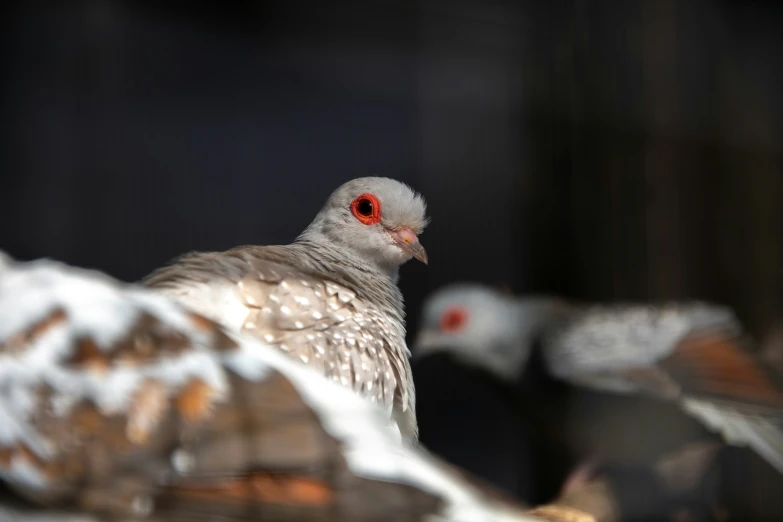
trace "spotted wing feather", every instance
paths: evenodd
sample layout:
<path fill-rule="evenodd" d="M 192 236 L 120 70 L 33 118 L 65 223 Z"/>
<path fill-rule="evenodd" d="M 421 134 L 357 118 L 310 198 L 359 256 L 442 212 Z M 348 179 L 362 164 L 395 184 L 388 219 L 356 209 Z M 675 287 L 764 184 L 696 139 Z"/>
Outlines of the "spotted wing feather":
<path fill-rule="evenodd" d="M 257 248 L 252 255 L 241 249 L 220 255 L 209 253 L 192 254 L 152 275 L 145 283 L 170 295 L 195 310 L 234 330 L 250 334 L 266 343 L 277 347 L 291 357 L 387 409 L 393 416 L 406 438 L 414 441 L 418 433 L 415 415 L 415 396 L 403 324 L 393 320 L 344 285 L 259 257 Z"/>

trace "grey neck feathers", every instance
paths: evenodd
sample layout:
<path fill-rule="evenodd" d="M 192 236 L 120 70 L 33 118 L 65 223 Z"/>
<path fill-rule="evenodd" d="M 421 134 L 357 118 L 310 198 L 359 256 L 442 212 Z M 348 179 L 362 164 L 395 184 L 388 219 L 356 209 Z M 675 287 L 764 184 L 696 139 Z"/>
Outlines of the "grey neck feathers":
<path fill-rule="evenodd" d="M 310 225 L 295 240 L 294 245 L 299 244 L 311 245 L 315 249 L 334 250 L 357 266 L 367 268 L 371 265 L 375 269 L 375 273 L 385 275 L 395 286 L 399 278 L 399 265 L 381 263 L 377 260 L 368 260 L 365 256 L 361 256 L 346 242 L 344 231 L 339 219 L 334 218 L 333 212 L 322 212 L 318 214 Z"/>
<path fill-rule="evenodd" d="M 296 253 L 298 263 L 315 273 L 328 277 L 336 282 L 344 285 L 374 304 L 382 310 L 403 321 L 405 316 L 402 294 L 397 286 L 398 274 L 398 266 L 390 271 L 363 260 L 348 248 L 342 248 L 320 234 L 308 233 L 309 229 L 287 247 Z"/>

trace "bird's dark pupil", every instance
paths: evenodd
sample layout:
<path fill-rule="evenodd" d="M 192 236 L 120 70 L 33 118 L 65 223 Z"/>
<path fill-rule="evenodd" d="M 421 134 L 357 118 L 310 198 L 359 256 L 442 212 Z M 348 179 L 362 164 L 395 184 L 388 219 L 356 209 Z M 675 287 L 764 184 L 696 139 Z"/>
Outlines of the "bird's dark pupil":
<path fill-rule="evenodd" d="M 366 199 L 360 201 L 358 205 L 358 210 L 361 215 L 368 216 L 372 214 L 373 210 L 373 205 L 371 201 Z"/>

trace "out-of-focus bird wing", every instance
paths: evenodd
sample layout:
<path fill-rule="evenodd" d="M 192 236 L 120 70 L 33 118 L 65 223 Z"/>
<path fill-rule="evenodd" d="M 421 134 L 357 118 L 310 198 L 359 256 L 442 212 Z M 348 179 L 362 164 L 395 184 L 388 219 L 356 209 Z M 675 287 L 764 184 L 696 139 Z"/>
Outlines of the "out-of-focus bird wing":
<path fill-rule="evenodd" d="M 709 331 L 685 336 L 677 344 L 669 356 L 658 362 L 657 367 L 675 382 L 683 395 L 745 404 L 758 409 L 783 412 L 783 381 L 776 371 L 750 350 L 749 342 L 743 336 L 719 331 Z"/>
<path fill-rule="evenodd" d="M 628 392 L 647 390 L 668 396 L 672 394 L 671 386 L 665 374 L 656 370 L 657 364 L 673 352 L 682 338 L 695 332 L 738 332 L 741 326 L 729 308 L 695 302 L 657 305 L 618 304 L 575 307 L 573 313 L 548 327 L 542 338 L 543 353 L 550 371 L 555 377 L 605 391 Z"/>
<path fill-rule="evenodd" d="M 713 431 L 719 432 L 728 443 L 739 446 L 749 446 L 783 475 L 783 419 L 778 411 L 772 414 L 756 412 L 745 406 L 739 406 L 735 403 L 730 403 L 692 398 L 684 398 L 681 402 L 684 410 L 700 420 Z"/>
<path fill-rule="evenodd" d="M 362 521 L 366 520 L 513 521 L 535 520 L 515 506 L 495 500 L 423 451 L 406 447 L 380 408 L 290 360 L 277 350 L 250 338 L 228 337 L 216 323 L 182 308 L 164 296 L 144 289 L 123 286 L 99 273 L 74 269 L 50 261 L 7 265 L 0 274 L 0 481 L 11 490 L 0 493 L 0 503 L 11 520 L 103 521 L 110 517 L 167 522 L 219 520 Z"/>
<path fill-rule="evenodd" d="M 726 441 L 735 445 L 746 445 L 750 447 L 776 468 L 783 474 L 783 382 L 775 369 L 756 354 L 750 351 L 745 338 L 717 333 L 706 333 L 684 337 L 670 356 L 660 362 L 659 366 L 679 387 L 681 394 L 680 401 L 685 411 L 699 419 L 713 430 L 721 433 Z"/>
<path fill-rule="evenodd" d="M 728 309 L 700 303 L 664 306 L 606 307 L 589 308 L 563 325 L 549 336 L 546 355 L 555 375 L 568 381 L 605 391 L 647 393 L 679 402 L 685 411 L 699 419 L 708 427 L 721 433 L 729 443 L 750 446 L 783 474 L 783 382 L 776 371 L 750 350 L 738 321 Z"/>

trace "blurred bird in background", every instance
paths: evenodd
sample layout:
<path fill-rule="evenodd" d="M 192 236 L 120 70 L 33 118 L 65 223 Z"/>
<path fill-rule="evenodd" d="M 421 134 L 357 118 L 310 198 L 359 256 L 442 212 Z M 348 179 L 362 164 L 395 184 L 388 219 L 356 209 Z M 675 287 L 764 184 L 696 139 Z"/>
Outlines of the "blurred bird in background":
<path fill-rule="evenodd" d="M 594 305 L 582 304 L 551 297 L 515 297 L 480 284 L 457 283 L 438 290 L 427 299 L 414 345 L 414 369 L 438 352 L 448 354 L 459 363 L 484 370 L 529 407 L 510 409 L 528 429 L 544 430 L 539 440 L 558 441 L 560 452 L 584 463 L 576 465 L 571 479 L 561 477 L 566 490 L 576 488 L 593 473 L 612 468 L 616 488 L 623 489 L 631 469 L 650 472 L 647 479 L 660 484 L 647 489 L 648 498 L 657 489 L 662 492 L 655 509 L 669 508 L 671 498 L 705 494 L 701 489 L 708 476 L 687 477 L 666 469 L 679 449 L 708 437 L 707 429 L 719 433 L 727 443 L 750 447 L 783 474 L 783 425 L 783 391 L 776 370 L 747 348 L 747 339 L 735 315 L 727 308 L 699 302 Z M 690 468 L 706 472 L 716 456 L 716 445 L 705 443 L 688 451 Z M 471 466 L 441 442 L 436 428 L 431 435 L 424 423 L 421 436 L 425 445 L 462 465 Z M 442 399 L 422 386 L 419 408 Z M 439 424 L 439 412 L 433 407 L 427 410 L 430 427 Z M 473 467 L 475 472 L 491 478 L 493 471 Z M 578 387 L 568 392 L 553 379 Z M 540 480 L 541 472 L 527 470 L 527 476 Z M 630 396 L 626 397 L 603 396 L 592 391 Z M 699 420 L 703 427 L 683 416 L 682 412 Z M 642 393 L 677 405 L 641 397 Z M 717 502 L 717 491 L 712 491 L 710 501 Z M 481 453 L 494 446 L 483 446 L 475 451 Z M 467 411 L 461 422 L 471 424 Z M 618 502 L 633 506 L 620 495 Z M 540 360 L 531 356 L 534 351 L 540 352 Z"/>

